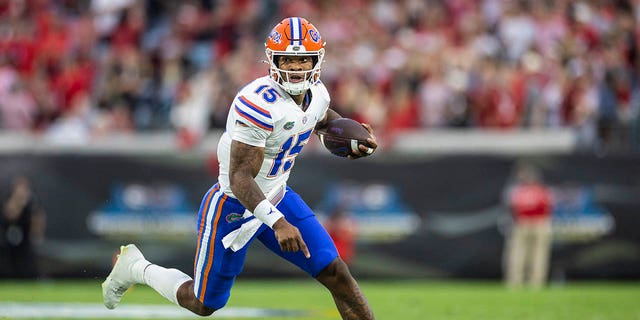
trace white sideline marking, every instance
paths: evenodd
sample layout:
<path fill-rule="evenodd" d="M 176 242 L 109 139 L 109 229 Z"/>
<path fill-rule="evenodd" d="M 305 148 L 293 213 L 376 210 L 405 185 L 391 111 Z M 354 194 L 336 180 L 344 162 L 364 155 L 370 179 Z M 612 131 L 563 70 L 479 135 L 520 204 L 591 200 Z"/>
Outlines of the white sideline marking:
<path fill-rule="evenodd" d="M 108 318 L 130 318 L 134 319 L 143 318 L 169 319 L 184 318 L 196 318 L 201 319 L 203 318 L 179 307 L 170 305 L 150 305 L 134 304 L 122 305 L 113 310 L 106 309 L 103 304 L 83 303 L 49 303 L 0 302 L 0 319 L 7 317 L 10 319 L 23 318 L 71 318 L 75 319 Z M 294 310 L 278 310 L 254 308 L 249 308 L 227 307 L 215 312 L 213 316 L 216 318 L 254 318 L 280 316 L 303 316 L 305 312 Z"/>

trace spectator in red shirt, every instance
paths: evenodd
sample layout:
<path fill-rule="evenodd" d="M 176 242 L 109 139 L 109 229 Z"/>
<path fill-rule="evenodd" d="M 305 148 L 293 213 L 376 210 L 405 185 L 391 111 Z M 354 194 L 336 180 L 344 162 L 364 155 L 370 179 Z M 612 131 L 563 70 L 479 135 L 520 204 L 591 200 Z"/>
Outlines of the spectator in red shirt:
<path fill-rule="evenodd" d="M 337 208 L 329 217 L 325 223 L 325 227 L 332 239 L 337 249 L 339 254 L 343 261 L 350 265 L 353 261 L 355 253 L 355 246 L 357 230 L 357 227 L 354 220 L 350 217 L 348 212 L 341 208 Z"/>
<path fill-rule="evenodd" d="M 519 165 L 516 172 L 516 183 L 508 192 L 507 199 L 514 223 L 506 243 L 505 254 L 506 269 L 505 278 L 506 284 L 510 287 L 520 287 L 526 284 L 533 288 L 541 288 L 545 283 L 547 278 L 551 244 L 551 227 L 552 197 L 551 192 L 548 187 L 544 185 L 537 170 L 530 165 Z"/>

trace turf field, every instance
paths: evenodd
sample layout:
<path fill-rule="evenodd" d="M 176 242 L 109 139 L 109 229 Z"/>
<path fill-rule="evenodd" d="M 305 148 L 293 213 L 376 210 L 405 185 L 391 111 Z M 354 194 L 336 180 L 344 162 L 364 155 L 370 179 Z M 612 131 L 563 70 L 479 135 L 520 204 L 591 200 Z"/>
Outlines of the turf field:
<path fill-rule="evenodd" d="M 487 282 L 439 282 L 418 280 L 414 281 L 363 281 L 361 285 L 375 311 L 377 319 L 385 320 L 430 319 L 551 319 L 563 319 L 597 320 L 601 319 L 640 320 L 640 282 L 611 283 L 601 282 L 570 283 L 563 286 L 554 286 L 540 291 L 524 290 L 507 290 L 497 283 Z M 89 281 L 7 282 L 0 282 L 0 319 L 115 319 L 119 310 L 125 314 L 117 319 L 198 319 L 181 310 L 165 301 L 152 290 L 144 286 L 133 287 L 125 296 L 120 306 L 114 311 L 110 311 L 101 306 L 100 280 Z M 326 320 L 340 318 L 327 291 L 312 281 L 257 281 L 241 280 L 235 285 L 229 305 L 215 319 Z"/>

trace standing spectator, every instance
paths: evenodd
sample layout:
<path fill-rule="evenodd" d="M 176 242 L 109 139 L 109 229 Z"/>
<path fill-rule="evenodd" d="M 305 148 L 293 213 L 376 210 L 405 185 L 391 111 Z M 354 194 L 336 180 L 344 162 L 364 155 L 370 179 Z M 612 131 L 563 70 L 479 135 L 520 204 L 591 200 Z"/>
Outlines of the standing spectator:
<path fill-rule="evenodd" d="M 518 166 L 516 173 L 516 184 L 508 191 L 507 200 L 513 216 L 514 224 L 506 243 L 505 254 L 506 269 L 505 280 L 508 287 L 520 287 L 526 283 L 533 288 L 541 288 L 545 283 L 547 278 L 550 252 L 551 248 L 551 224 L 552 198 L 551 191 L 541 181 L 539 174 L 535 168 L 527 164 Z"/>
<path fill-rule="evenodd" d="M 45 212 L 37 202 L 33 194 L 29 180 L 25 177 L 21 176 L 15 179 L 8 190 L 7 196 L 3 197 L 0 208 L 0 278 L 35 278 L 39 276 L 38 264 L 35 246 L 41 243 L 44 237 L 45 223 Z"/>
<path fill-rule="evenodd" d="M 451 89 L 446 82 L 446 71 L 444 66 L 439 63 L 434 63 L 429 66 L 429 74 L 420 85 L 418 90 L 420 105 L 419 109 L 421 125 L 427 128 L 440 128 L 445 127 L 447 123 L 446 112 L 449 106 L 453 93 Z"/>
<path fill-rule="evenodd" d="M 575 62 L 574 71 L 570 73 L 570 81 L 563 100 L 562 109 L 562 114 L 565 126 L 573 129 L 576 135 L 578 148 L 584 150 L 588 150 L 593 147 L 598 140 L 597 133 L 598 109 L 599 95 L 594 72 L 589 68 L 584 60 L 576 59 L 571 62 Z"/>
<path fill-rule="evenodd" d="M 37 111 L 37 106 L 33 97 L 27 89 L 18 72 L 12 67 L 4 63 L 0 56 L 0 129 L 7 130 L 12 130 L 18 132 L 25 132 L 31 130 Z"/>
<path fill-rule="evenodd" d="M 515 63 L 520 60 L 521 56 L 528 50 L 535 40 L 536 35 L 535 24 L 529 11 L 529 5 L 528 1 L 514 1 L 508 2 L 507 7 L 499 23 L 497 33 L 505 46 L 506 52 L 506 59 L 508 62 Z"/>
<path fill-rule="evenodd" d="M 355 252 L 355 246 L 357 231 L 357 227 L 355 221 L 349 216 L 349 212 L 343 208 L 337 207 L 331 214 L 325 222 L 324 225 L 326 229 L 333 241 L 338 251 L 339 255 L 345 263 L 350 265 L 352 264 Z"/>

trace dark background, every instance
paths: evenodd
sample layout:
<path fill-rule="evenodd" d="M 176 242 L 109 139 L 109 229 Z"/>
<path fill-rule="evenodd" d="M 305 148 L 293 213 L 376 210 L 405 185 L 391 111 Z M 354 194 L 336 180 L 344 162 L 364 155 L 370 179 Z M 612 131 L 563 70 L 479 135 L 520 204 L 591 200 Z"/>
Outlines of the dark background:
<path fill-rule="evenodd" d="M 315 209 L 329 187 L 342 181 L 356 181 L 364 184 L 381 182 L 397 187 L 402 201 L 420 216 L 421 224 L 417 231 L 408 237 L 390 241 L 359 241 L 352 272 L 365 277 L 500 278 L 504 236 L 500 226 L 500 218 L 505 216 L 502 197 L 515 164 L 524 159 L 537 165 L 549 185 L 578 184 L 594 190 L 594 200 L 612 215 L 616 225 L 610 233 L 590 241 L 554 244 L 551 265 L 551 278 L 558 281 L 569 279 L 640 279 L 640 220 L 637 212 L 640 207 L 640 156 L 551 155 L 525 158 L 510 156 L 456 156 L 395 158 L 391 155 L 356 161 L 349 161 L 335 157 L 312 154 L 297 159 L 289 184 Z M 181 186 L 186 192 L 191 207 L 197 208 L 204 193 L 216 180 L 217 174 L 210 164 L 215 160 L 199 155 L 86 155 L 26 153 L 0 156 L 0 178 L 4 186 L 17 174 L 27 175 L 32 180 L 36 194 L 47 212 L 46 242 L 39 248 L 42 270 L 46 277 L 103 277 L 110 270 L 112 256 L 121 244 L 133 242 L 142 247 L 148 259 L 163 265 L 176 267 L 190 274 L 195 248 L 195 225 L 193 236 L 149 238 L 142 229 L 138 234 L 122 236 L 100 236 L 92 233 L 87 226 L 87 216 L 108 202 L 113 183 L 135 183 L 148 184 L 167 182 Z M 256 242 L 252 246 L 243 275 L 249 277 L 303 276 L 302 272 L 288 265 Z M 446 234 L 433 223 L 435 217 L 457 219 L 479 215 L 486 217 L 486 223 L 461 233 Z"/>

